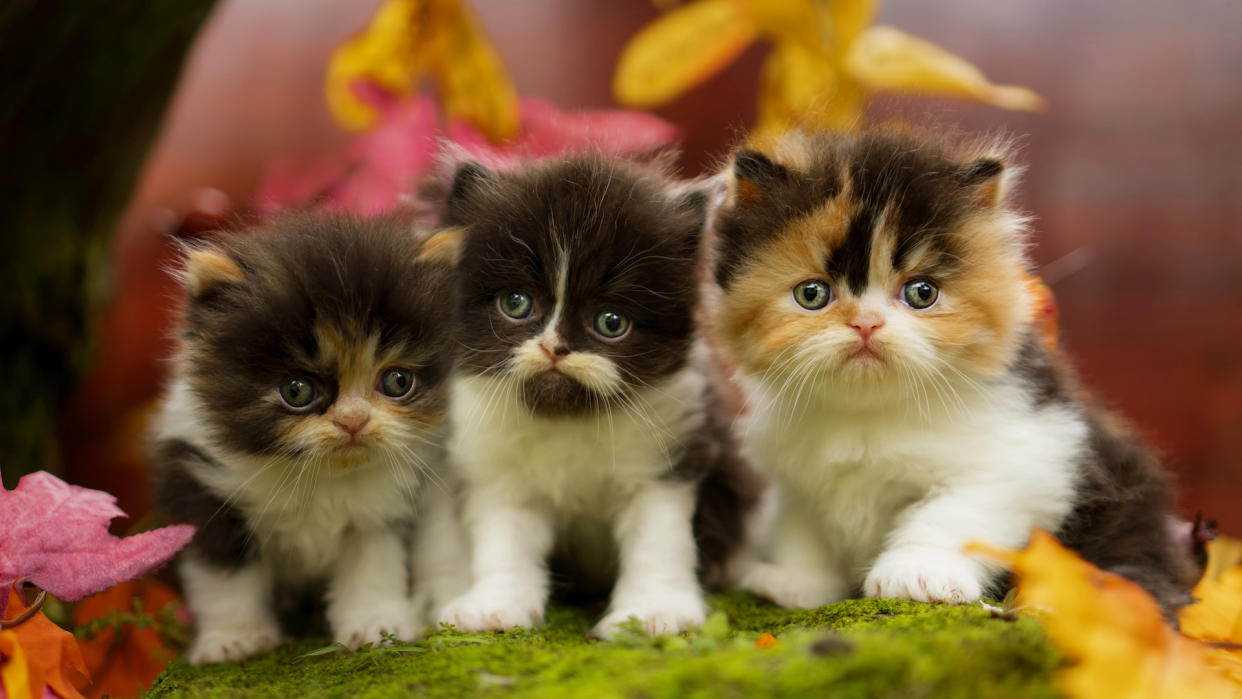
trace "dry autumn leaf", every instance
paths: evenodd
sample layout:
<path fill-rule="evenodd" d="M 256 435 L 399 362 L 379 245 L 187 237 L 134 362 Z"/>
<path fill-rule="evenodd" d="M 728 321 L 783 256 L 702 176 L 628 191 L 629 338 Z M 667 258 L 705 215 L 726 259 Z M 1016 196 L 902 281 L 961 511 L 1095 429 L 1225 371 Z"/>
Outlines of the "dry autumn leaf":
<path fill-rule="evenodd" d="M 1242 542 L 1228 537 L 1219 537 L 1208 544 L 1209 564 L 1206 572 L 1192 594 L 1196 601 L 1180 610 L 1179 617 L 1182 632 L 1188 636 L 1211 644 L 1210 662 L 1242 686 L 1242 560 Z"/>
<path fill-rule="evenodd" d="M 762 649 L 775 647 L 779 645 L 779 640 L 770 633 L 764 631 L 758 638 L 755 644 L 756 648 Z"/>
<path fill-rule="evenodd" d="M 24 696 L 42 697 L 44 684 L 63 699 L 81 699 L 83 695 L 78 691 L 89 682 L 89 675 L 80 649 L 73 635 L 53 623 L 40 611 L 18 625 L 3 632 L 2 636 L 9 640 L 0 643 L 0 649 L 8 658 L 0 672 L 9 699 L 17 699 L 36 685 L 38 692 Z M 6 618 L 15 618 L 27 609 L 25 602 L 14 588 L 10 587 Z M 10 674 L 14 683 L 10 687 Z"/>
<path fill-rule="evenodd" d="M 1099 570 L 1059 544 L 1051 534 L 1037 530 L 1027 548 L 1016 553 L 973 543 L 968 549 L 1010 565 L 1017 578 L 1017 601 L 1020 606 L 1037 610 L 1050 639 L 1067 657 L 1071 665 L 1057 674 L 1057 687 L 1073 699 L 1097 699 L 1105 697 L 1128 697 L 1158 699 L 1237 697 L 1242 686 L 1230 680 L 1211 660 L 1211 649 L 1174 631 L 1165 622 L 1155 601 L 1139 586 L 1122 577 Z"/>

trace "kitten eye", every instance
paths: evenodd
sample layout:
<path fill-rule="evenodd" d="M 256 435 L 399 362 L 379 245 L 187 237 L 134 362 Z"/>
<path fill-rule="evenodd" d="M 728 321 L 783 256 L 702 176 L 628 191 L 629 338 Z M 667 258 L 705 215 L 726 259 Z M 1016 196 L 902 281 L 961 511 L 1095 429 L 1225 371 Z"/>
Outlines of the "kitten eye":
<path fill-rule="evenodd" d="M 624 316 L 607 310 L 596 315 L 593 321 L 593 329 L 601 336 L 608 339 L 616 339 L 626 334 L 630 326 L 630 320 Z"/>
<path fill-rule="evenodd" d="M 383 394 L 392 398 L 402 398 L 410 393 L 414 385 L 414 376 L 412 372 L 406 369 L 398 368 L 389 368 L 382 373 L 380 379 L 380 389 Z"/>
<path fill-rule="evenodd" d="M 498 297 L 497 302 L 500 309 L 505 315 L 511 318 L 520 320 L 529 316 L 533 308 L 533 304 L 530 296 L 519 292 L 502 292 Z"/>
<path fill-rule="evenodd" d="M 294 408 L 305 408 L 313 402 L 317 394 L 314 384 L 308 379 L 300 377 L 295 377 L 289 379 L 279 387 L 279 394 L 286 404 Z"/>
<path fill-rule="evenodd" d="M 796 302 L 802 307 L 809 310 L 817 310 L 826 306 L 831 299 L 831 289 L 826 282 L 818 280 L 810 280 L 799 283 L 793 290 L 793 295 Z"/>
<path fill-rule="evenodd" d="M 910 307 L 917 310 L 927 309 L 936 303 L 940 292 L 936 285 L 926 280 L 917 279 L 907 282 L 902 288 L 901 299 Z"/>

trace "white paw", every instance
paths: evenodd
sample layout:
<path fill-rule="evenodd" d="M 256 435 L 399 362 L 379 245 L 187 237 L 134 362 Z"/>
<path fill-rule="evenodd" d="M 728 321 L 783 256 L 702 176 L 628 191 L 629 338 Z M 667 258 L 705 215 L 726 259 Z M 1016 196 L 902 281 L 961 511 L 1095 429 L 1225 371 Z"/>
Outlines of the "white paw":
<path fill-rule="evenodd" d="M 438 617 L 438 623 L 452 625 L 459 631 L 476 632 L 508 629 L 519 626 L 527 628 L 534 628 L 542 623 L 544 608 L 543 594 L 536 590 L 526 592 L 502 589 L 492 586 L 476 586 L 463 595 L 445 605 Z"/>
<path fill-rule="evenodd" d="M 256 623 L 206 629 L 200 629 L 186 655 L 188 662 L 195 665 L 224 662 L 238 662 L 273 648 L 280 643 L 280 632 L 274 623 Z"/>
<path fill-rule="evenodd" d="M 367 643 L 378 645 L 388 642 L 386 636 L 391 636 L 402 641 L 409 641 L 417 637 L 420 625 L 416 623 L 416 617 L 409 603 L 403 599 L 384 601 L 353 609 L 335 609 L 331 611 L 332 626 L 335 640 L 351 649 L 356 649 Z"/>
<path fill-rule="evenodd" d="M 984 569 L 976 562 L 962 555 L 936 549 L 908 548 L 888 551 L 879 557 L 866 578 L 863 589 L 865 596 L 872 598 L 895 598 L 926 602 L 939 602 L 957 604 L 975 602 L 982 596 Z"/>
<path fill-rule="evenodd" d="M 614 599 L 608 613 L 593 629 L 592 636 L 610 641 L 619 631 L 619 626 L 634 617 L 648 633 L 654 635 L 679 633 L 689 628 L 701 626 L 706 618 L 706 607 L 701 593 L 698 589 L 660 588 L 645 590 L 642 594 L 625 596 Z"/>
<path fill-rule="evenodd" d="M 769 564 L 760 563 L 754 565 L 742 575 L 739 584 L 742 588 L 784 607 L 791 608 L 815 608 L 844 599 L 848 596 L 847 585 L 832 572 L 790 568 Z"/>

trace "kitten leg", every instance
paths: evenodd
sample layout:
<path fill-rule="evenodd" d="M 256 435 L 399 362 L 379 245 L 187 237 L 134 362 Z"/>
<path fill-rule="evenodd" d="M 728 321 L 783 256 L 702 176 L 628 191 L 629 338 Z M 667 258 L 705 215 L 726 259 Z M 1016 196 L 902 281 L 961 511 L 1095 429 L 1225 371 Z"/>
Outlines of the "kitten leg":
<path fill-rule="evenodd" d="M 270 606 L 271 581 L 260 563 L 252 562 L 235 569 L 220 567 L 201 560 L 190 551 L 185 554 L 180 567 L 180 571 L 188 604 L 194 615 L 196 624 L 195 638 L 186 654 L 187 661 L 195 665 L 231 661 L 239 661 L 275 647 L 280 642 L 280 628 Z"/>
<path fill-rule="evenodd" d="M 814 608 L 844 599 L 849 596 L 850 583 L 833 562 L 828 546 L 811 517 L 801 507 L 787 502 L 779 512 L 770 543 L 771 563 L 756 562 L 742 575 L 739 584 L 742 588 L 785 607 L 794 608 Z"/>
<path fill-rule="evenodd" d="M 456 509 L 453 495 L 434 488 L 428 488 L 424 500 L 424 508 L 417 524 L 412 554 L 413 588 L 412 600 L 416 616 L 422 626 L 424 619 L 436 619 L 445 605 L 470 588 L 470 562 L 468 544 Z"/>
<path fill-rule="evenodd" d="M 450 624 L 462 631 L 502 630 L 517 626 L 530 628 L 542 623 L 549 585 L 545 562 L 554 541 L 553 525 L 550 513 L 522 504 L 510 502 L 502 495 L 492 492 L 475 492 L 467 495 L 463 516 L 471 552 L 472 585 L 466 593 L 445 605 L 438 617 L 439 623 Z"/>
<path fill-rule="evenodd" d="M 696 497 L 694 484 L 658 483 L 634 496 L 620 514 L 614 526 L 619 552 L 620 570 L 608 612 L 592 631 L 595 636 L 607 639 L 616 634 L 618 625 L 633 617 L 651 634 L 679 633 L 688 627 L 701 625 L 706 618 L 706 607 L 696 574 L 697 554 L 691 523 Z"/>
<path fill-rule="evenodd" d="M 334 567 L 327 593 L 327 619 L 337 641 L 353 650 L 366 643 L 380 644 L 385 640 L 383 634 L 389 634 L 400 640 L 412 640 L 418 632 L 409 597 L 408 547 L 399 531 L 391 528 L 356 533 L 348 538 Z"/>
<path fill-rule="evenodd" d="M 944 488 L 929 499 L 911 506 L 902 516 L 888 539 L 886 550 L 876 559 L 864 582 L 863 591 L 866 596 L 908 599 L 925 602 L 965 603 L 977 601 L 999 569 L 982 559 L 965 554 L 961 549 L 968 541 L 978 540 L 1009 548 L 1024 544 L 1033 526 L 1055 528 L 1055 518 L 1032 510 L 1031 504 L 1042 498 L 991 485 L 961 486 Z"/>

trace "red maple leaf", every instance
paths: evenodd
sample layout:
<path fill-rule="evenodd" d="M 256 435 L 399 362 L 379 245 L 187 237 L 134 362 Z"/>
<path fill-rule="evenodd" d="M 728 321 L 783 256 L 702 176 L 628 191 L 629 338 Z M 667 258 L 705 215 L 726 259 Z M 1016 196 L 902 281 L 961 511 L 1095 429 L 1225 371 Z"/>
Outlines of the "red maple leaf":
<path fill-rule="evenodd" d="M 188 525 L 170 526 L 121 539 L 109 533 L 108 522 L 126 514 L 116 506 L 113 495 L 71 485 L 44 471 L 24 476 L 13 491 L 0 489 L 0 589 L 7 592 L 0 599 L 0 619 L 4 614 L 8 600 L 7 591 L 17 584 L 29 581 L 63 600 L 75 601 L 112 585 L 141 575 L 161 565 L 190 540 L 196 529 Z"/>

